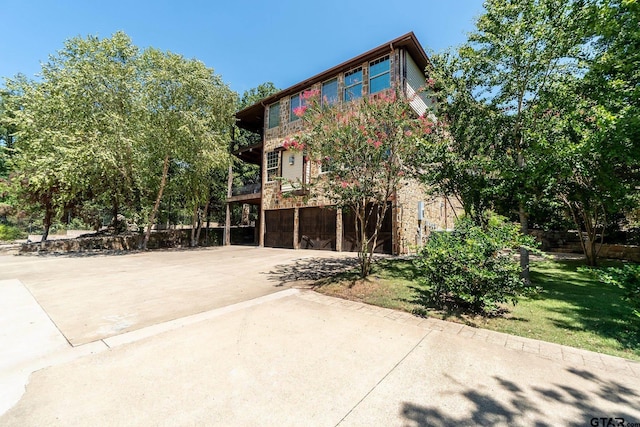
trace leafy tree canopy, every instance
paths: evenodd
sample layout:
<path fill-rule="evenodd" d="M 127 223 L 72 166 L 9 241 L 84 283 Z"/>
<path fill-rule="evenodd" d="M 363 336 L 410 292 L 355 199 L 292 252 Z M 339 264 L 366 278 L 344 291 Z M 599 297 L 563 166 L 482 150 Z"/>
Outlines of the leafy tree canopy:
<path fill-rule="evenodd" d="M 169 171 L 169 164 L 194 176 L 216 168 L 224 168 L 228 163 L 228 147 L 236 102 L 235 95 L 222 80 L 201 62 L 151 48 L 141 52 L 123 32 L 117 32 L 111 38 L 79 37 L 68 40 L 63 49 L 43 64 L 40 81 L 32 81 L 22 78 L 11 79 L 7 81 L 9 113 L 2 115 L 2 123 L 15 129 L 15 154 L 13 162 L 16 173 L 12 186 L 24 204 L 45 210 L 45 233 L 53 218 L 66 209 L 96 217 L 96 210 L 109 206 L 115 221 L 122 210 L 151 226 L 155 219 Z M 201 204 L 204 193 L 198 189 L 189 188 Z"/>

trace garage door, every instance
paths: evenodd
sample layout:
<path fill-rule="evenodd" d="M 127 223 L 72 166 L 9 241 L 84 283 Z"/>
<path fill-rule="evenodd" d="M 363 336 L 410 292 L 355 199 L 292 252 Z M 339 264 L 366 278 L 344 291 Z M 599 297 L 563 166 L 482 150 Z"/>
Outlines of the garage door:
<path fill-rule="evenodd" d="M 378 236 L 375 252 L 392 254 L 392 210 L 390 204 L 387 208 L 381 229 Z M 350 210 L 345 209 L 343 212 L 343 230 L 344 234 L 343 243 L 343 251 L 358 251 L 355 227 L 355 217 Z M 368 237 L 372 235 L 375 229 L 375 212 L 372 212 L 371 220 L 369 222 L 367 230 Z M 368 208 L 371 213 L 372 206 Z"/>
<path fill-rule="evenodd" d="M 336 250 L 336 210 L 328 208 L 303 208 L 299 210 L 299 240 L 300 248 L 305 249 L 328 250 Z"/>
<path fill-rule="evenodd" d="M 294 209 L 283 209 L 279 210 L 265 210 L 265 238 L 264 243 L 266 247 L 287 248 L 293 248 L 293 237 L 294 215 Z"/>

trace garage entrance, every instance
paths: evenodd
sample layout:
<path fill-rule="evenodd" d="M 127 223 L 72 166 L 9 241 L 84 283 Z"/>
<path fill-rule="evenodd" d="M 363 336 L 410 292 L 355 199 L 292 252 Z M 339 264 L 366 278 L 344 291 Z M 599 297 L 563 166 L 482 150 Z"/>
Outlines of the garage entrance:
<path fill-rule="evenodd" d="M 304 249 L 329 250 L 336 250 L 336 218 L 337 210 L 328 208 L 301 208 L 299 211 L 299 248 Z"/>
<path fill-rule="evenodd" d="M 338 237 L 337 222 L 337 210 L 329 208 L 310 207 L 306 208 L 297 208 L 297 231 L 296 227 L 296 209 L 265 210 L 265 225 L 264 246 L 279 248 L 293 248 L 335 251 L 337 247 L 336 240 L 341 239 L 342 251 L 354 252 L 358 250 L 355 222 L 355 217 L 350 210 L 343 210 L 342 217 L 342 235 Z M 382 227 L 378 236 L 375 252 L 391 254 L 393 250 L 392 209 L 389 205 L 385 214 Z M 372 235 L 375 227 L 375 223 L 370 223 L 367 231 L 368 235 Z M 370 214 L 375 218 L 375 212 L 371 212 L 372 207 L 369 207 Z"/>
<path fill-rule="evenodd" d="M 294 209 L 280 209 L 276 210 L 265 210 L 265 228 L 264 245 L 268 247 L 293 249 L 294 213 Z"/>
<path fill-rule="evenodd" d="M 392 216 L 392 208 L 389 204 L 386 211 L 381 229 L 378 235 L 377 243 L 374 252 L 381 253 L 391 254 L 393 249 Z M 354 252 L 358 250 L 357 241 L 355 221 L 355 216 L 351 210 L 343 210 L 343 240 L 342 247 L 344 251 L 349 251 Z M 368 210 L 373 220 L 369 222 L 366 235 L 371 236 L 375 229 L 375 212 L 371 212 L 372 206 L 368 206 Z"/>

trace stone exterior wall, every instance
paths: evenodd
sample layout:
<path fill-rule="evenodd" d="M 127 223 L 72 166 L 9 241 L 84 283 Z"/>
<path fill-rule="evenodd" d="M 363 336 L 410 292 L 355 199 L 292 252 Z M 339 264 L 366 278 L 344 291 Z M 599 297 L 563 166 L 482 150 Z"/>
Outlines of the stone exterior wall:
<path fill-rule="evenodd" d="M 263 184 L 262 191 L 262 206 L 264 210 L 300 207 L 313 207 L 330 205 L 330 201 L 322 197 L 311 199 L 300 197 L 282 197 L 280 181 L 267 182 L 267 153 L 281 147 L 285 139 L 293 136 L 302 130 L 302 120 L 290 121 L 290 96 L 279 99 L 280 109 L 280 125 L 269 129 L 269 109 L 273 103 L 265 108 L 264 123 L 265 123 L 264 136 L 262 179 Z M 361 67 L 363 74 L 363 94 L 367 94 L 369 90 L 369 60 L 358 65 L 354 65 L 351 69 Z M 399 51 L 394 51 L 390 56 L 390 77 L 392 82 L 396 81 L 398 76 L 398 65 Z M 338 96 L 340 100 L 344 86 L 344 72 L 324 80 L 327 81 L 337 77 L 338 83 Z M 319 166 L 313 163 L 309 167 L 309 175 L 313 178 L 319 175 Z M 315 89 L 321 91 L 322 81 L 303 90 L 303 91 Z M 285 161 L 286 154 L 281 157 L 281 161 Z"/>
<path fill-rule="evenodd" d="M 398 253 L 409 253 L 414 252 L 416 248 L 424 243 L 432 230 L 443 230 L 452 229 L 457 216 L 461 215 L 462 209 L 459 203 L 453 203 L 448 197 L 429 195 L 422 184 L 414 180 L 406 180 L 397 192 L 396 214 L 397 228 L 396 240 L 398 244 Z M 419 221 L 419 211 L 418 206 L 420 201 L 424 202 L 424 215 L 423 220 Z"/>
<path fill-rule="evenodd" d="M 428 196 L 419 182 L 407 180 L 397 193 L 393 209 L 394 253 L 407 253 L 418 244 L 418 201 L 425 201 L 425 220 L 421 223 L 424 239 L 428 234 L 430 229 L 451 229 L 455 218 L 455 211 L 461 210 L 449 203 L 446 198 Z M 262 178 L 262 211 L 293 208 L 329 206 L 332 202 L 323 196 L 312 198 L 303 195 L 295 196 L 291 193 L 282 195 L 280 181 L 267 182 L 267 154 L 281 147 L 285 139 L 289 138 L 302 131 L 302 120 L 290 121 L 290 96 L 278 99 L 280 107 L 280 125 L 269 129 L 269 109 L 273 104 L 266 106 L 264 114 L 264 138 Z M 400 57 L 407 53 L 396 50 L 389 53 L 390 61 L 390 77 L 392 85 L 399 81 L 399 77 L 402 73 Z M 362 67 L 363 89 L 363 96 L 369 93 L 369 61 L 351 67 L 351 69 Z M 338 96 L 341 97 L 344 86 L 344 72 L 324 80 L 338 79 Z M 311 163 L 308 170 L 310 179 L 316 179 L 319 175 L 319 165 Z M 302 90 L 304 91 L 313 89 L 321 91 L 322 81 Z M 281 162 L 286 161 L 289 155 L 285 152 L 279 156 Z"/>

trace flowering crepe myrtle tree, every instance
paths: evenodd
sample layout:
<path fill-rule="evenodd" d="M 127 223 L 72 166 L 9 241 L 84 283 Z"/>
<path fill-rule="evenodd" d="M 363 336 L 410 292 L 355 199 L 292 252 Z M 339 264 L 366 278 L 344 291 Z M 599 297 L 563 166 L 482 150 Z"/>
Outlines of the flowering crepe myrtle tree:
<path fill-rule="evenodd" d="M 428 117 L 417 115 L 400 89 L 393 89 L 356 100 L 332 105 L 327 102 L 321 102 L 319 90 L 312 90 L 302 93 L 304 104 L 293 112 L 305 122 L 304 130 L 293 139 L 284 141 L 284 148 L 305 152 L 306 159 L 318 165 L 322 173 L 308 184 L 309 196 L 321 195 L 329 199 L 336 208 L 350 209 L 354 215 L 361 278 L 365 278 L 370 273 L 372 258 L 389 204 L 394 198 L 397 189 L 417 167 L 415 161 L 422 138 L 432 132 L 435 123 Z"/>

